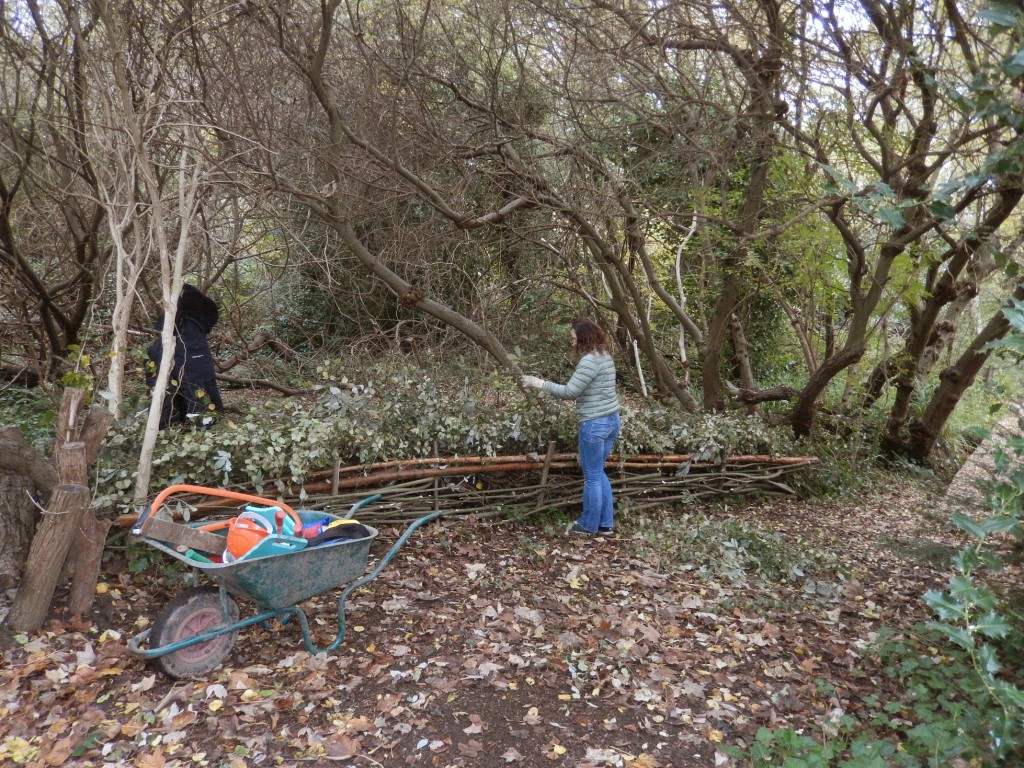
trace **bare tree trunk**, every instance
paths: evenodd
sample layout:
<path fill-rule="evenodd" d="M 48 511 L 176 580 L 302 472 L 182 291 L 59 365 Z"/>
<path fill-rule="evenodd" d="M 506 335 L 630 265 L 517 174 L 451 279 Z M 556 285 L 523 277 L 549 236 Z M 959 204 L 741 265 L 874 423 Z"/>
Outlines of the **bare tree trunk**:
<path fill-rule="evenodd" d="M 32 631 L 42 626 L 47 616 L 60 575 L 62 565 L 67 556 L 82 515 L 89 506 L 90 492 L 87 486 L 70 484 L 57 486 L 32 543 L 28 561 L 31 567 L 27 568 L 18 592 L 5 622 L 13 631 Z"/>
<path fill-rule="evenodd" d="M 713 313 L 709 321 L 702 357 L 702 380 L 703 406 L 706 411 L 716 412 L 724 410 L 723 385 L 721 368 L 723 357 L 723 351 L 730 318 L 736 308 L 739 295 L 739 287 L 735 272 L 735 267 L 728 263 L 725 268 L 727 272 Z"/>
<path fill-rule="evenodd" d="M 743 325 L 738 316 L 734 314 L 730 320 L 730 328 L 734 350 L 734 357 L 738 370 L 741 389 L 752 392 L 755 388 L 755 384 L 750 356 L 749 346 L 745 336 Z M 756 404 L 748 402 L 746 406 L 748 415 L 754 415 L 757 410 Z"/>
<path fill-rule="evenodd" d="M 1003 338 L 1009 330 L 1010 324 L 1000 308 L 991 318 L 956 362 L 940 374 L 940 382 L 921 418 L 912 420 L 908 426 L 909 436 L 905 444 L 883 443 L 883 448 L 891 452 L 899 452 L 919 463 L 925 462 L 936 444 L 949 417 L 991 354 L 986 347 L 990 342 Z M 1024 299 L 1024 283 L 1020 283 L 1012 296 L 1019 301 Z"/>
<path fill-rule="evenodd" d="M 812 373 L 819 367 L 808 334 L 806 323 L 793 306 L 779 293 L 776 297 L 784 311 L 796 336 L 803 355 L 808 373 Z"/>
<path fill-rule="evenodd" d="M 675 273 L 679 307 L 681 312 L 686 313 L 687 297 L 682 277 L 682 257 L 686 248 L 696 229 L 697 221 L 697 215 L 694 211 L 689 229 L 681 242 L 677 246 L 675 257 Z M 686 339 L 686 326 L 680 321 L 678 340 L 680 362 L 682 370 L 681 381 L 683 389 L 688 389 L 690 384 L 690 363 L 687 352 Z M 699 338 L 695 340 L 699 343 L 703 339 Z"/>
<path fill-rule="evenodd" d="M 36 524 L 36 511 L 30 494 L 35 493 L 44 500 L 49 498 L 59 480 L 52 462 L 29 445 L 16 426 L 0 427 L 0 588 L 11 588 L 18 584 L 25 568 Z"/>
<path fill-rule="evenodd" d="M 1016 209 L 1024 193 L 1018 186 L 1010 185 L 1001 190 L 997 201 L 972 233 L 949 248 L 941 261 L 942 271 L 933 266 L 926 281 L 927 297 L 917 306 L 911 307 L 911 327 L 904 352 L 900 359 L 896 377 L 896 394 L 882 438 L 882 446 L 898 446 L 904 441 L 900 433 L 909 419 L 912 402 L 922 370 L 921 366 L 925 351 L 935 340 L 934 336 L 942 310 L 958 299 L 963 299 L 977 293 L 984 271 L 995 269 L 994 260 L 984 258 L 985 245 L 1003 223 Z"/>
<path fill-rule="evenodd" d="M 848 367 L 857 363 L 864 354 L 864 342 L 862 338 L 859 344 L 849 344 L 842 350 L 826 359 L 812 375 L 801 391 L 790 417 L 790 423 L 795 434 L 800 437 L 809 436 L 813 429 L 818 398 L 833 378 Z"/>
<path fill-rule="evenodd" d="M 160 90 L 170 85 L 161 70 L 166 61 L 156 58 L 146 61 L 144 66 L 129 68 L 128 39 L 120 9 L 105 3 L 95 7 L 104 34 L 105 48 L 94 47 L 92 60 L 100 96 L 93 139 L 113 170 L 102 174 L 100 191 L 104 204 L 110 208 L 110 231 L 118 253 L 118 306 L 126 312 L 144 263 L 155 258 L 159 269 L 164 325 L 161 339 L 163 352 L 140 450 L 134 497 L 141 502 L 149 493 L 153 451 L 158 431 L 162 402 L 174 360 L 174 324 L 176 305 L 183 285 L 185 261 L 207 167 L 205 150 L 192 115 L 178 113 L 180 92 L 172 94 Z M 177 157 L 177 164 L 169 163 L 169 157 Z M 109 50 L 110 60 L 102 58 Z"/>

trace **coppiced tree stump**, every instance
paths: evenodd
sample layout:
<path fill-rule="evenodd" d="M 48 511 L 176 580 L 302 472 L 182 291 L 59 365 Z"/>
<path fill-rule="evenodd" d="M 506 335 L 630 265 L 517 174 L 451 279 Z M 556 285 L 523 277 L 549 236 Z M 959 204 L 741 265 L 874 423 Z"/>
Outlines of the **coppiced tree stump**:
<path fill-rule="evenodd" d="M 91 495 L 88 486 L 73 484 L 57 485 L 30 547 L 28 563 L 32 566 L 27 567 L 18 592 L 6 620 L 7 626 L 14 631 L 32 631 L 42 626 L 46 619 L 61 572 L 64 563 L 76 534 L 82 516 L 88 508 Z"/>
<path fill-rule="evenodd" d="M 90 506 L 89 467 L 95 462 L 102 441 L 114 420 L 113 413 L 95 405 L 82 415 L 85 391 L 68 387 L 65 391 L 60 405 L 52 458 L 48 458 L 29 445 L 16 427 L 0 427 L 0 475 L 4 470 L 21 479 L 0 487 L 0 534 L 22 517 L 18 504 L 29 503 L 28 514 L 33 523 L 36 516 L 32 500 L 25 491 L 32 492 L 49 511 L 37 528 L 33 540 L 31 526 L 26 533 L 32 547 L 26 544 L 15 553 L 20 561 L 10 568 L 12 580 L 18 571 L 23 573 L 18 594 L 5 623 L 18 632 L 38 628 L 45 621 L 55 589 L 63 576 L 72 578 L 69 612 L 83 614 L 92 609 L 106 535 L 112 522 L 98 520 Z"/>
<path fill-rule="evenodd" d="M 12 472 L 0 470 L 0 590 L 10 589 L 18 584 L 29 552 L 36 523 L 36 512 L 29 495 L 32 489 L 32 484 L 28 477 Z"/>
<path fill-rule="evenodd" d="M 71 552 L 68 557 L 69 568 L 72 572 L 72 581 L 68 605 L 68 611 L 72 614 L 84 615 L 91 611 L 96 595 L 96 586 L 99 580 L 106 537 L 114 520 L 109 519 L 99 520 L 92 509 L 88 507 L 81 517 Z"/>
<path fill-rule="evenodd" d="M 95 597 L 95 588 L 99 578 L 106 536 L 112 524 L 112 520 L 99 520 L 90 505 L 83 514 L 65 566 L 72 580 L 68 609 L 71 614 L 86 614 L 91 610 Z M 58 465 L 65 464 L 67 474 L 61 474 L 61 481 L 88 485 L 88 468 L 95 463 L 103 438 L 109 430 L 114 421 L 114 414 L 105 408 L 94 406 L 88 412 L 79 433 L 79 442 L 68 443 L 59 450 L 56 457 Z"/>

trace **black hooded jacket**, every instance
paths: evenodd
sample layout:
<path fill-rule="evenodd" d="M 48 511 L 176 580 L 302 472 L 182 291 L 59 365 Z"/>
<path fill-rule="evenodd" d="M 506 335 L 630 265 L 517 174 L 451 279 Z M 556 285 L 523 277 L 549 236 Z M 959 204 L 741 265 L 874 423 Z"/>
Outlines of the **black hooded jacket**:
<path fill-rule="evenodd" d="M 184 377 L 193 382 L 206 382 L 215 379 L 215 369 L 207 337 L 219 320 L 217 304 L 193 285 L 185 284 L 179 297 L 175 321 L 175 360 L 172 377 Z M 147 349 L 148 356 L 159 366 L 162 348 L 159 337 Z M 162 313 L 153 327 L 158 332 L 162 332 L 164 317 Z"/>

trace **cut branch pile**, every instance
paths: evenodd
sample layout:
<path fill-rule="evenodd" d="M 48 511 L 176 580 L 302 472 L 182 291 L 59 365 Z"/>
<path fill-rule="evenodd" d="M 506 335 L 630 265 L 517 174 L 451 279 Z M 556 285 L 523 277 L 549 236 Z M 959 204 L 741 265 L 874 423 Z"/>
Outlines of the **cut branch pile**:
<path fill-rule="evenodd" d="M 538 454 L 494 457 L 438 457 L 344 466 L 311 474 L 302 487 L 282 481 L 275 486 L 288 492 L 272 493 L 275 484 L 269 481 L 263 494 L 302 508 L 342 514 L 370 495 L 379 494 L 381 498 L 357 511 L 358 520 L 374 525 L 405 524 L 438 509 L 452 516 L 474 516 L 479 519 L 524 517 L 547 508 L 580 506 L 582 499 L 582 477 L 575 454 L 555 454 L 551 448 L 545 457 Z M 735 456 L 716 461 L 697 461 L 690 455 L 657 455 L 611 456 L 606 466 L 620 511 L 628 511 L 728 494 L 794 494 L 787 480 L 788 476 L 818 462 L 815 457 Z M 189 510 L 192 518 L 219 512 L 223 503 L 198 500 Z M 117 521 L 123 527 L 131 526 L 135 517 L 126 515 Z M 237 487 L 240 491 L 256 493 L 252 487 Z"/>

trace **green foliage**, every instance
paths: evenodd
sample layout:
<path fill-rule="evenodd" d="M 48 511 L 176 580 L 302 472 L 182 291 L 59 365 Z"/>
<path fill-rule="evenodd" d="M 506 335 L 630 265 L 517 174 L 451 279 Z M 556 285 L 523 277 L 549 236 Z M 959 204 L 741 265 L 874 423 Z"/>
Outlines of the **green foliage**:
<path fill-rule="evenodd" d="M 522 393 L 510 378 L 496 373 L 472 376 L 454 364 L 440 374 L 413 367 L 399 368 L 358 383 L 333 371 L 334 365 L 322 366 L 315 398 L 270 400 L 240 416 L 222 419 L 209 430 L 166 430 L 158 438 L 153 467 L 153 488 L 183 482 L 222 486 L 250 482 L 262 491 L 272 481 L 303 483 L 312 472 L 332 467 L 336 457 L 344 463 L 363 463 L 438 455 L 503 455 L 545 451 L 549 441 L 555 440 L 562 450 L 575 451 L 577 426 L 573 405 L 543 395 Z M 787 430 L 770 428 L 759 420 L 716 415 L 690 415 L 650 400 L 626 402 L 623 409 L 623 432 L 617 449 L 624 453 L 689 453 L 699 460 L 719 460 L 731 454 L 790 454 L 794 446 Z M 127 509 L 144 422 L 144 412 L 122 421 L 111 431 L 99 466 L 97 507 Z"/>
<path fill-rule="evenodd" d="M 675 515 L 653 518 L 630 518 L 639 543 L 638 554 L 647 559 L 658 558 L 660 553 L 671 553 L 669 561 L 662 564 L 667 569 L 693 572 L 703 578 L 726 581 L 735 586 L 741 586 L 749 583 L 770 584 L 781 582 L 804 582 L 810 595 L 824 595 L 834 592 L 827 584 L 836 580 L 835 559 L 816 549 L 805 539 L 788 539 L 758 524 L 732 517 L 721 518 L 698 514 Z"/>
<path fill-rule="evenodd" d="M 54 436 L 54 419 L 56 415 L 56 403 L 48 390 L 40 387 L 28 389 L 12 385 L 0 389 L 0 411 L 3 425 L 16 425 L 31 446 L 42 452 L 47 451 L 52 444 Z"/>
<path fill-rule="evenodd" d="M 969 540 L 952 559 L 953 575 L 946 590 L 929 590 L 923 598 L 938 618 L 926 624 L 919 637 L 905 639 L 886 636 L 877 649 L 887 676 L 900 683 L 902 694 L 898 699 L 882 703 L 872 696 L 865 700 L 866 710 L 858 717 L 847 716 L 822 728 L 826 738 L 820 741 L 787 729 L 761 729 L 752 745 L 728 748 L 732 755 L 746 758 L 755 766 L 837 766 L 841 768 L 883 768 L 890 765 L 938 768 L 959 760 L 975 766 L 1020 765 L 1024 760 L 1024 645 L 1024 619 L 1015 601 L 1003 594 L 997 578 L 1007 543 L 1015 543 L 1018 552 L 1024 542 L 1024 437 L 1019 433 L 998 447 L 995 454 L 996 479 L 987 492 L 987 513 L 972 516 L 954 511 L 950 520 Z M 1024 314 L 1010 310 L 1012 333 L 1005 347 L 1013 350 L 1024 331 Z M 1024 433 L 1024 418 L 1017 423 Z"/>
<path fill-rule="evenodd" d="M 730 755 L 748 760 L 755 768 L 782 766 L 815 766 L 842 768 L 886 768 L 896 766 L 939 768 L 955 764 L 956 759 L 977 767 L 1015 764 L 1021 753 L 990 749 L 994 729 L 1004 726 L 1000 708 L 994 704 L 967 653 L 944 647 L 941 635 L 924 629 L 915 636 L 898 636 L 887 630 L 882 632 L 873 650 L 882 662 L 882 675 L 899 683 L 902 694 L 890 699 L 877 694 L 866 696 L 847 713 L 821 725 L 825 738 L 819 740 L 790 728 L 760 729 L 752 744 L 725 748 Z"/>
<path fill-rule="evenodd" d="M 61 384 L 65 387 L 72 387 L 89 391 L 93 389 L 94 378 L 90 369 L 91 357 L 80 345 L 72 344 L 67 347 L 67 360 L 72 368 L 61 375 Z"/>
<path fill-rule="evenodd" d="M 175 581 L 194 579 L 194 573 L 186 568 L 178 561 L 167 557 L 157 550 L 139 541 L 132 541 L 127 546 L 127 571 L 132 574 L 147 573 L 166 579 L 171 579 Z"/>
<path fill-rule="evenodd" d="M 1024 355 L 1024 302 L 1012 297 L 1009 305 L 1002 310 L 1004 315 L 1007 319 L 1013 332 L 1004 337 L 991 343 L 986 348 L 1000 350 L 1014 357 L 1019 362 Z"/>

